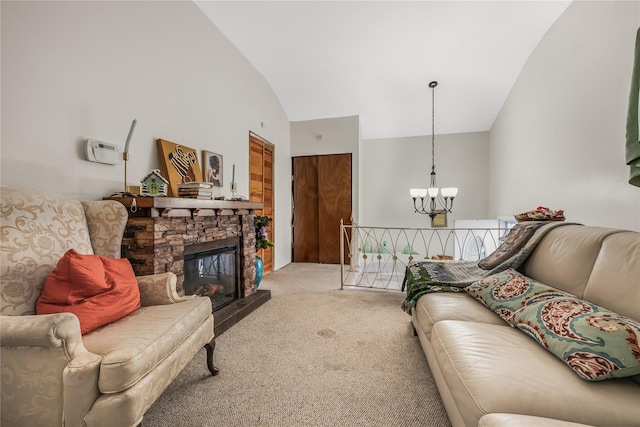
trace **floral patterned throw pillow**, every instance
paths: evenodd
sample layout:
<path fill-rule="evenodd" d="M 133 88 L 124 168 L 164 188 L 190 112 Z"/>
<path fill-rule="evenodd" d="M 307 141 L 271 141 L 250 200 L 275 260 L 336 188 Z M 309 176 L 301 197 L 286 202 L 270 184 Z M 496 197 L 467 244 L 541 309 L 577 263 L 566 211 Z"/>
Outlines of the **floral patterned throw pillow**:
<path fill-rule="evenodd" d="M 574 295 L 537 282 L 525 276 L 513 269 L 508 269 L 504 271 L 487 277 L 473 283 L 465 288 L 467 292 L 507 322 L 512 324 L 513 318 L 517 311 L 529 305 L 552 298 L 560 296 L 574 297 Z"/>
<path fill-rule="evenodd" d="M 559 297 L 529 305 L 514 315 L 513 322 L 514 326 L 532 337 L 540 344 L 571 367 L 577 375 L 586 380 L 593 381 L 631 376 L 640 374 L 640 322 L 577 298 Z"/>

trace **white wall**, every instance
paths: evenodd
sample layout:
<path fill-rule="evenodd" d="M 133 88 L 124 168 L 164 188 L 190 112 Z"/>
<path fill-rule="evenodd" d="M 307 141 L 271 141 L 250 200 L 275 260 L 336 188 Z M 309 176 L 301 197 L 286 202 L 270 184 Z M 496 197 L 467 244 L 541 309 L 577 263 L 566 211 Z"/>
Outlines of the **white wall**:
<path fill-rule="evenodd" d="M 491 216 L 525 211 L 542 205 L 555 209 L 564 209 L 568 220 L 587 224 L 640 230 L 640 189 L 628 184 L 628 168 L 625 164 L 624 146 L 626 115 L 630 85 L 635 35 L 640 23 L 640 3 L 628 1 L 574 1 L 546 34 L 527 62 L 491 130 Z"/>
<path fill-rule="evenodd" d="M 363 140 L 361 168 L 361 195 L 360 224 L 366 226 L 424 228 L 430 227 L 430 220 L 429 216 L 414 213 L 413 202 L 409 195 L 409 188 L 428 188 L 431 169 L 431 136 L 418 136 L 401 138 Z M 489 141 L 487 132 L 457 134 L 435 135 L 435 152 L 437 183 L 440 187 L 459 187 L 459 193 L 455 199 L 453 212 L 448 215 L 448 226 L 453 227 L 455 219 L 466 219 L 489 218 L 488 192 L 488 179 Z"/>
<path fill-rule="evenodd" d="M 360 128 L 358 115 L 345 117 L 329 118 L 304 121 L 295 121 L 290 123 L 291 157 L 301 156 L 331 154 L 352 153 L 357 151 L 358 147 Z"/>
<path fill-rule="evenodd" d="M 151 170 L 160 166 L 155 140 L 160 137 L 200 150 L 214 151 L 223 155 L 225 194 L 229 194 L 232 165 L 236 165 L 238 194 L 248 196 L 248 133 L 254 131 L 275 145 L 276 227 L 276 245 L 275 268 L 290 263 L 290 178 L 289 121 L 279 101 L 264 79 L 191 1 L 165 2 L 15 2 L 1 1 L 1 64 L 2 80 L 1 183 L 20 183 L 78 197 L 97 199 L 123 189 L 124 168 L 85 161 L 81 150 L 86 138 L 95 138 L 123 146 L 133 117 L 139 120 L 131 143 L 128 170 L 128 183 L 135 185 Z"/>

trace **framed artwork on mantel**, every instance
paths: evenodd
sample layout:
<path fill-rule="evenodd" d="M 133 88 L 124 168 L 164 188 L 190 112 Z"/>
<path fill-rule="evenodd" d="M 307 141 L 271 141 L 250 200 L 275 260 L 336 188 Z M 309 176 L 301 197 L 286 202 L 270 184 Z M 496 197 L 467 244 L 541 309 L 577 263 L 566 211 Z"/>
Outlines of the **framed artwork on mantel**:
<path fill-rule="evenodd" d="M 196 150 L 186 146 L 158 138 L 157 143 L 160 156 L 160 162 L 163 169 L 163 174 L 168 179 L 170 186 L 169 196 L 174 197 L 178 197 L 178 184 L 182 183 L 197 182 L 202 181 L 202 173 L 198 161 Z"/>
<path fill-rule="evenodd" d="M 203 162 L 203 175 L 204 181 L 212 184 L 217 187 L 223 187 L 223 156 L 219 154 L 208 151 L 203 150 L 202 154 Z"/>

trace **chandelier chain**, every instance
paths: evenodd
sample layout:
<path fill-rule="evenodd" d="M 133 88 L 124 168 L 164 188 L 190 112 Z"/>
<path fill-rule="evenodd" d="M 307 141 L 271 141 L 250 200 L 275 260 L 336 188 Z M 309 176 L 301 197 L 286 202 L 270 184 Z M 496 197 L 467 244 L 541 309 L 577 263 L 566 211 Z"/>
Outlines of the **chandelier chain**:
<path fill-rule="evenodd" d="M 432 144 L 432 170 L 431 181 L 432 186 L 435 186 L 435 146 L 435 87 L 437 83 L 433 84 L 432 82 L 431 86 L 432 92 L 432 130 L 431 134 Z"/>

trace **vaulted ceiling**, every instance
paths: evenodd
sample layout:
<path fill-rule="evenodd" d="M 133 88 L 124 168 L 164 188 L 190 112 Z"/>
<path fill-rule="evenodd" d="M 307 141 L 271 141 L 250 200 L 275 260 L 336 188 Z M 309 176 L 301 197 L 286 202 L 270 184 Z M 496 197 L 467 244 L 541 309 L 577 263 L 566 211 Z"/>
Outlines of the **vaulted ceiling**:
<path fill-rule="evenodd" d="M 268 1 L 194 1 L 207 16 L 262 74 L 279 99 L 290 121 L 359 115 L 363 139 L 431 135 L 431 91 L 427 84 L 434 79 L 439 82 L 435 95 L 435 134 L 472 132 L 489 130 L 525 63 L 541 39 L 570 3 L 566 1 Z"/>

